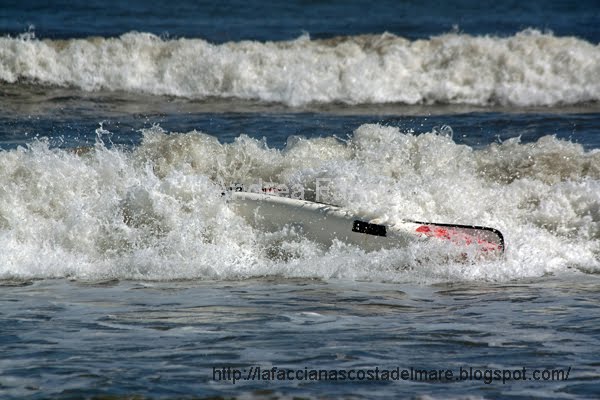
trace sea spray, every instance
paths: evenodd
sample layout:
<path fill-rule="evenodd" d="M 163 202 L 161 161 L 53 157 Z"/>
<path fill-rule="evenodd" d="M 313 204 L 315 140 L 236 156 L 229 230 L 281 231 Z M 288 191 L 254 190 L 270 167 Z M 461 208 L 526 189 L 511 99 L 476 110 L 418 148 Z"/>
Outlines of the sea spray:
<path fill-rule="evenodd" d="M 281 150 L 269 147 L 267 142 L 241 135 L 231 143 L 221 143 L 212 136 L 194 131 L 186 133 L 166 132 L 157 126 L 144 131 L 142 144 L 131 149 L 104 146 L 101 142 L 85 153 L 49 147 L 47 142 L 35 141 L 27 147 L 0 153 L 0 278 L 70 277 L 76 279 L 233 279 L 275 275 L 279 276 L 396 281 L 504 280 L 563 272 L 572 268 L 597 273 L 600 250 L 600 152 L 583 150 L 582 146 L 547 135 L 534 143 L 522 143 L 514 139 L 476 149 L 455 143 L 450 136 L 437 132 L 407 133 L 395 127 L 368 124 L 360 126 L 345 142 L 331 137 L 310 139 L 297 137 Z M 356 213 L 373 214 L 390 223 L 406 218 L 444 223 L 480 224 L 497 227 L 506 235 L 507 252 L 503 260 L 462 263 L 451 262 L 444 250 L 427 243 L 370 253 L 338 242 L 327 249 L 305 238 L 291 227 L 283 227 L 280 233 L 267 233 L 254 230 L 232 211 L 222 193 L 224 186 L 234 183 L 275 182 L 312 188 L 318 179 L 328 179 L 330 199 Z M 566 162 L 549 162 L 556 157 Z"/>

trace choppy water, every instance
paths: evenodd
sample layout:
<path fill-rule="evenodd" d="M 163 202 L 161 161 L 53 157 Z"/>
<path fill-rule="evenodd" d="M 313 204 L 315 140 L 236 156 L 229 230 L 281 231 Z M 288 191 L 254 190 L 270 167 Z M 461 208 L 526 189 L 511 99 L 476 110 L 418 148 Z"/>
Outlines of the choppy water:
<path fill-rule="evenodd" d="M 182 397 L 470 398 L 594 398 L 598 390 L 598 304 L 600 260 L 600 21 L 597 3 L 531 5 L 461 2 L 452 7 L 417 4 L 303 3 L 247 10 L 232 2 L 228 7 L 191 2 L 167 10 L 135 1 L 109 7 L 93 1 L 72 6 L 31 2 L 0 6 L 0 273 L 1 329 L 0 394 L 3 398 Z M 313 189 L 320 178 L 331 181 L 331 200 L 355 212 L 377 215 L 391 223 L 402 218 L 492 226 L 502 230 L 508 246 L 504 259 L 450 262 L 445 250 L 424 244 L 370 253 L 340 243 L 327 249 L 288 229 L 274 234 L 254 230 L 233 212 L 221 195 L 222 185 L 273 181 Z M 351 370 L 422 368 L 426 369 L 569 370 L 568 379 L 492 381 L 250 381 L 234 383 L 214 380 L 213 367 Z"/>
<path fill-rule="evenodd" d="M 152 397 L 205 397 L 214 396 L 267 397 L 384 398 L 413 397 L 425 394 L 430 398 L 591 398 L 598 392 L 597 358 L 599 313 L 598 278 L 572 275 L 498 284 L 478 282 L 444 283 L 433 285 L 397 284 L 345 280 L 324 281 L 276 277 L 245 281 L 127 282 L 92 283 L 45 280 L 26 286 L 2 286 L 3 355 L 1 364 L 3 397 L 39 396 L 40 391 L 50 397 L 76 398 L 94 395 L 136 395 Z M 224 366 L 299 369 L 309 368 L 354 370 L 408 368 L 461 370 L 459 368 L 534 369 L 573 367 L 568 381 L 518 381 L 486 384 L 483 380 L 445 382 L 365 382 L 239 381 L 213 381 L 213 369 Z"/>

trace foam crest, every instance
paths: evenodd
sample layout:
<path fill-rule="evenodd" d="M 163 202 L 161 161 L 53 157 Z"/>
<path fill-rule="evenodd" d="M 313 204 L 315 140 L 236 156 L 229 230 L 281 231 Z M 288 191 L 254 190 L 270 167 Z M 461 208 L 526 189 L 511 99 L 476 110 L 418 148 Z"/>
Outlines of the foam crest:
<path fill-rule="evenodd" d="M 414 135 L 389 126 L 363 125 L 345 142 L 332 138 L 291 138 L 283 150 L 271 148 L 265 142 L 242 136 L 227 145 L 202 132 L 168 133 L 156 126 L 145 131 L 142 144 L 131 150 L 105 147 L 101 142 L 84 154 L 50 148 L 45 141 L 33 142 L 28 148 L 0 152 L 0 279 L 71 277 L 75 279 L 234 279 L 276 275 L 280 276 L 398 281 L 503 280 L 565 272 L 572 268 L 591 274 L 600 271 L 600 191 L 598 151 L 585 151 L 581 146 L 549 136 L 531 144 L 521 144 L 516 138 L 478 150 L 453 142 L 448 128 Z M 307 197 L 321 195 L 321 200 L 336 202 L 356 212 L 373 215 L 391 223 L 404 218 L 437 222 L 488 225 L 501 229 L 509 245 L 504 260 L 472 260 L 461 265 L 451 260 L 448 247 L 427 243 L 371 253 L 340 243 L 325 249 L 287 226 L 277 233 L 255 231 L 231 210 L 221 194 L 224 186 L 234 183 L 275 182 L 305 187 Z M 316 191 L 318 179 L 325 186 Z"/>
<path fill-rule="evenodd" d="M 423 104 L 440 103 L 484 105 L 547 106 L 600 101 L 600 47 L 573 37 L 560 37 L 530 29 L 508 37 L 476 36 L 454 33 L 413 41 L 389 34 L 342 37 L 325 40 L 311 40 L 306 36 L 287 42 L 233 42 L 217 45 L 198 39 L 165 40 L 151 34 L 131 32 L 116 38 L 97 38 L 62 40 L 39 40 L 32 37 L 0 37 L 0 81 L 14 83 L 23 81 L 49 85 L 69 86 L 89 91 L 109 90 L 203 99 L 212 97 L 250 99 L 296 106 L 309 103 L 392 103 Z"/>

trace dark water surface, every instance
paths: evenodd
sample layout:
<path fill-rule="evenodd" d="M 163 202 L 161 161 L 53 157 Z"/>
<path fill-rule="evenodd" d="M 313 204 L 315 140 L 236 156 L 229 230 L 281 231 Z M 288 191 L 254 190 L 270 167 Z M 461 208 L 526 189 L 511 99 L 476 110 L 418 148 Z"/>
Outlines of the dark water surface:
<path fill-rule="evenodd" d="M 323 282 L 311 280 L 265 279 L 243 281 L 104 283 L 41 281 L 25 286 L 3 286 L 3 396 L 44 395 L 66 397 L 130 394 L 153 397 L 206 396 L 235 396 L 240 393 L 274 396 L 372 397 L 409 397 L 424 392 L 435 398 L 461 398 L 467 393 L 485 393 L 484 398 L 591 397 L 598 389 L 595 353 L 588 351 L 598 344 L 599 304 L 597 279 L 572 277 L 568 279 L 548 278 L 500 284 L 460 283 L 423 286 L 343 281 Z M 307 368 L 337 370 L 402 369 L 453 370 L 457 377 L 461 368 L 527 370 L 526 380 L 484 383 L 484 379 L 439 382 L 391 381 L 374 382 L 262 381 L 215 381 L 213 372 L 227 366 L 248 369 L 253 367 L 303 370 Z M 569 380 L 533 381 L 533 370 L 571 368 Z"/>

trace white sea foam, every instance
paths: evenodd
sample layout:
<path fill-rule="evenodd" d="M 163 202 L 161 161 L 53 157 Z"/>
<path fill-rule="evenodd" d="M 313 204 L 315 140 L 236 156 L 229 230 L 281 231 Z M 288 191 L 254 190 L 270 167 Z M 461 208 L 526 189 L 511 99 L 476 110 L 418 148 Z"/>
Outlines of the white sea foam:
<path fill-rule="evenodd" d="M 28 35 L 18 38 L 0 37 L 0 81 L 11 83 L 24 81 L 48 85 L 70 86 L 89 91 L 109 90 L 177 96 L 198 99 L 213 97 L 225 98 L 230 97 L 282 103 L 294 106 L 315 102 L 320 103 L 342 102 L 347 104 L 396 102 L 409 104 L 462 103 L 477 105 L 499 104 L 521 106 L 574 104 L 600 100 L 600 46 L 572 37 L 559 37 L 534 30 L 526 30 L 509 37 L 475 36 L 451 33 L 424 40 L 411 41 L 390 34 L 344 37 L 325 40 L 310 40 L 307 36 L 284 42 L 234 42 L 217 45 L 198 39 L 165 40 L 148 33 L 128 33 L 116 38 L 96 38 L 64 40 L 38 40 Z"/>
<path fill-rule="evenodd" d="M 267 147 L 265 143 L 242 135 L 230 144 L 221 144 L 214 137 L 197 132 L 167 134 L 157 127 L 147 130 L 142 144 L 133 150 L 107 149 L 100 143 L 85 154 L 50 148 L 42 140 L 27 147 L 0 153 L 0 279 L 71 277 L 78 279 L 232 279 L 277 275 L 281 276 L 429 282 L 468 279 L 503 280 L 565 272 L 571 268 L 588 273 L 600 272 L 600 151 L 585 151 L 582 146 L 547 136 L 532 144 L 521 144 L 516 138 L 478 150 L 456 143 L 448 136 L 432 132 L 417 135 L 378 125 L 362 125 L 346 143 L 330 137 L 313 139 L 294 138 L 283 151 Z M 317 178 L 330 178 L 330 196 L 349 209 L 361 213 L 377 214 L 389 223 L 402 218 L 495 226 L 506 235 L 507 255 L 501 260 L 459 264 L 449 262 L 444 251 L 422 242 L 406 248 L 368 252 L 339 243 L 327 250 L 287 228 L 273 234 L 255 231 L 231 211 L 221 193 L 221 185 L 235 182 L 278 181 L 288 185 L 301 184 L 309 190 Z"/>

